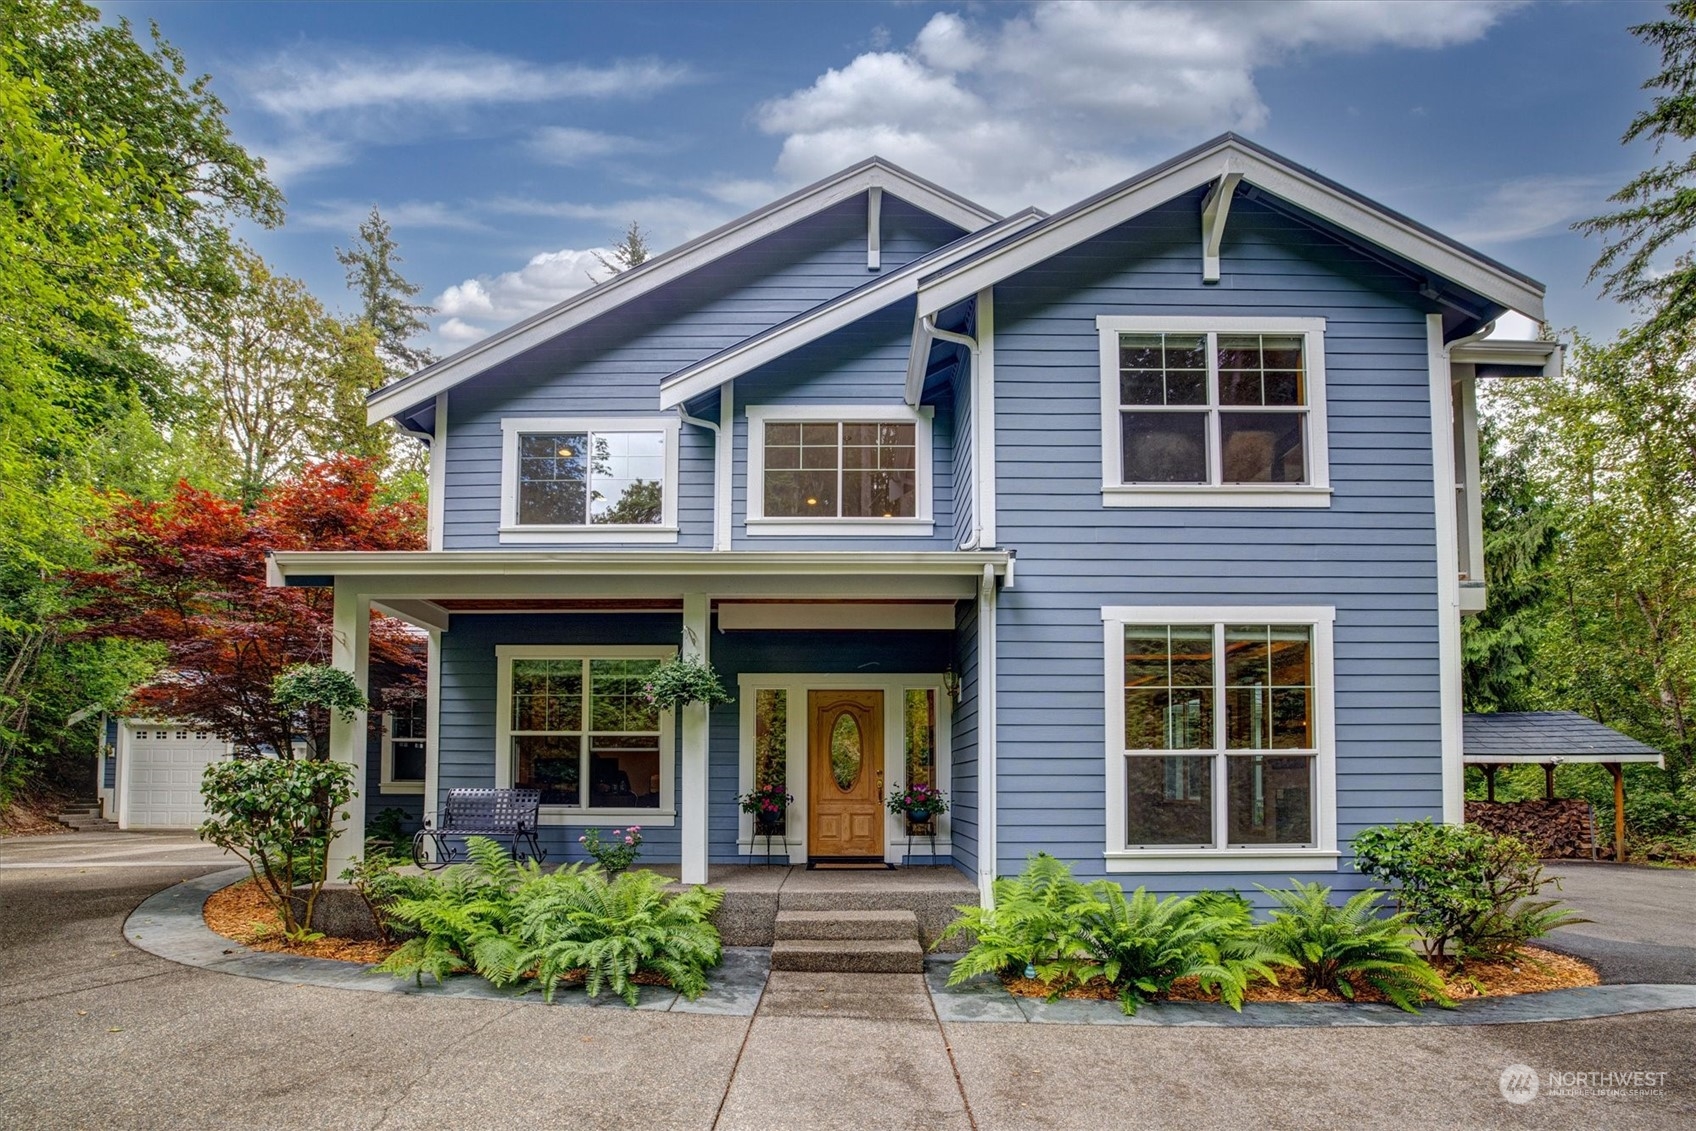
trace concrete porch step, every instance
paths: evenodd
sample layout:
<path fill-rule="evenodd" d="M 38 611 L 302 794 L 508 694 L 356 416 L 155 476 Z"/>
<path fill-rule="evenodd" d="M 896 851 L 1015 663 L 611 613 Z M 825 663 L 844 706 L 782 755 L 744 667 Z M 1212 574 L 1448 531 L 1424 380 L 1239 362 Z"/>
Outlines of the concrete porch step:
<path fill-rule="evenodd" d="M 919 931 L 917 916 L 910 910 L 780 910 L 775 921 L 775 939 L 782 940 L 839 941 L 844 940 L 895 940 L 918 939 Z"/>
<path fill-rule="evenodd" d="M 923 973 L 925 953 L 916 938 L 882 940 L 813 940 L 779 939 L 772 945 L 771 970 L 822 973 Z"/>

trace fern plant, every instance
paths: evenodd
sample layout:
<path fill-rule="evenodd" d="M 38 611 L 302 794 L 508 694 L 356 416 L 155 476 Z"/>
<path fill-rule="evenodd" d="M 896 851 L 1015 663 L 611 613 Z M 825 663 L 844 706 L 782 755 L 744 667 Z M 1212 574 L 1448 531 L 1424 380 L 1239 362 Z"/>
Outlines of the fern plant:
<path fill-rule="evenodd" d="M 1067 929 L 1061 940 L 1061 950 L 1077 955 L 1070 972 L 1079 982 L 1102 976 L 1115 987 L 1123 1011 L 1131 1016 L 1144 1001 L 1166 993 L 1179 978 L 1197 977 L 1204 992 L 1218 992 L 1225 1003 L 1239 1012 L 1248 983 L 1257 975 L 1275 983 L 1276 975 L 1255 943 L 1249 906 L 1239 897 L 1217 895 L 1159 898 L 1139 886 L 1129 897 L 1114 881 L 1099 881 L 1087 886 L 1085 896 L 1066 910 Z"/>
<path fill-rule="evenodd" d="M 1071 876 L 1069 866 L 1042 852 L 1028 857 L 1026 871 L 1015 877 L 999 877 L 993 883 L 993 906 L 957 905 L 958 916 L 932 946 L 934 950 L 959 935 L 975 936 L 975 942 L 953 966 L 948 980 L 951 986 L 981 974 L 1030 974 L 1052 983 L 1064 980 L 1070 973 L 1073 957 L 1060 950 L 1068 910 L 1085 895 L 1085 888 Z"/>
<path fill-rule="evenodd" d="M 514 894 L 524 882 L 533 882 L 542 875 L 535 861 L 517 865 L 502 845 L 483 837 L 468 837 L 467 844 L 468 863 L 452 865 L 439 878 L 425 877 L 387 907 L 387 919 L 410 930 L 413 935 L 375 969 L 398 976 L 413 976 L 421 986 L 426 973 L 440 983 L 450 974 L 477 967 L 476 950 L 503 935 L 510 923 Z"/>
<path fill-rule="evenodd" d="M 1277 906 L 1257 933 L 1267 961 L 1300 970 L 1304 991 L 1331 991 L 1353 1001 L 1359 985 L 1371 986 L 1404 1011 L 1417 1012 L 1421 1001 L 1428 998 L 1445 1007 L 1452 1005 L 1439 974 L 1413 950 L 1415 937 L 1407 925 L 1408 913 L 1384 915 L 1379 906 L 1385 894 L 1373 888 L 1360 892 L 1339 907 L 1330 902 L 1331 889 L 1316 883 L 1293 882 L 1290 890 L 1261 889 Z"/>
<path fill-rule="evenodd" d="M 634 1007 L 638 992 L 635 976 L 646 969 L 663 975 L 673 988 L 692 1001 L 707 989 L 706 970 L 722 960 L 721 938 L 709 918 L 722 899 L 720 892 L 698 886 L 675 896 L 664 891 L 668 880 L 650 871 L 623 873 L 610 880 L 598 871 L 572 868 L 526 884 L 515 894 L 511 934 L 477 951 L 480 968 L 496 984 L 509 984 L 533 976 L 550 1002 L 560 982 L 581 970 L 587 992 L 593 998 L 609 988 Z"/>

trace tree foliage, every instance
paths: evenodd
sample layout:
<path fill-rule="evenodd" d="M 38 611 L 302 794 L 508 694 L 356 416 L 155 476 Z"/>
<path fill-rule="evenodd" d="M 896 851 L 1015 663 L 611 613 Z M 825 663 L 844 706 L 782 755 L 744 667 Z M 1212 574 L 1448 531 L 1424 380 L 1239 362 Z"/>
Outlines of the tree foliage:
<path fill-rule="evenodd" d="M 1668 252 L 1679 252 L 1696 226 L 1696 155 L 1696 151 L 1660 163 L 1636 176 L 1609 199 L 1622 207 L 1574 225 L 1578 230 L 1608 240 L 1591 270 L 1590 280 L 1602 279 L 1604 293 L 1651 311 L 1647 327 L 1651 331 L 1675 330 L 1696 321 L 1696 260 L 1681 252 L 1672 264 L 1657 261 Z M 1674 0 L 1664 18 L 1631 27 L 1631 32 L 1660 51 L 1662 68 L 1644 83 L 1645 89 L 1657 91 L 1650 108 L 1634 117 L 1621 141 L 1652 140 L 1657 156 L 1669 141 L 1680 147 L 1696 137 L 1696 0 Z"/>
<path fill-rule="evenodd" d="M 335 250 L 338 261 L 346 268 L 348 286 L 360 298 L 360 319 L 375 335 L 378 352 L 391 376 L 398 377 L 429 364 L 433 359 L 429 350 L 411 345 L 411 340 L 429 328 L 424 316 L 435 312 L 434 308 L 410 301 L 421 289 L 402 275 L 397 266 L 402 260 L 390 226 L 374 205 L 368 218 L 360 226 L 352 248 Z"/>
<path fill-rule="evenodd" d="M 647 243 L 647 236 L 636 221 L 632 221 L 618 243 L 606 253 L 597 251 L 593 253 L 596 260 L 608 273 L 604 276 L 593 281 L 603 282 L 646 262 L 651 253 Z"/>
<path fill-rule="evenodd" d="M 272 588 L 264 584 L 266 550 L 414 550 L 423 548 L 421 508 L 414 502 L 381 502 L 380 484 L 369 462 L 343 457 L 312 466 L 262 495 L 250 513 L 237 503 L 183 483 L 163 502 L 119 498 L 97 540 L 95 567 L 77 574 L 74 590 L 89 638 L 115 637 L 163 645 L 169 674 L 143 692 L 149 709 L 161 716 L 192 721 L 236 743 L 238 749 L 290 751 L 299 726 L 293 708 L 273 700 L 276 679 L 294 665 L 327 663 L 331 654 L 332 591 L 326 587 Z M 410 635 L 398 622 L 374 617 L 371 630 L 371 661 L 403 669 L 416 665 Z M 313 746 L 322 750 L 322 734 L 316 734 Z"/>

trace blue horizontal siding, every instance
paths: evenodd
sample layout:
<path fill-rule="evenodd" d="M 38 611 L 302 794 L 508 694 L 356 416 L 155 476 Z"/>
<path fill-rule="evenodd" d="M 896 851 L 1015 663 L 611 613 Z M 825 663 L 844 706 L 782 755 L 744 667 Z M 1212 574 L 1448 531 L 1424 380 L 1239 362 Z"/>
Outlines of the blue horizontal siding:
<path fill-rule="evenodd" d="M 1201 284 L 1195 198 L 1185 198 L 1112 230 L 996 286 L 997 518 L 1001 543 L 1019 550 L 1018 585 L 1001 594 L 998 616 L 998 870 L 1018 871 L 1029 852 L 1046 851 L 1073 862 L 1082 877 L 1103 877 L 1105 747 L 1100 608 L 1109 605 L 1305 604 L 1334 606 L 1339 841 L 1372 823 L 1441 813 L 1435 540 L 1424 307 L 1407 280 L 1331 239 L 1247 199 L 1234 205 L 1223 248 L 1223 277 L 1216 287 Z M 1332 500 L 1330 508 L 1123 509 L 1102 507 L 1098 315 L 1324 316 Z M 1284 883 L 1284 876 L 1213 874 L 1192 876 L 1115 874 L 1117 881 L 1165 892 Z M 1314 875 L 1345 889 L 1362 885 L 1346 864 Z"/>

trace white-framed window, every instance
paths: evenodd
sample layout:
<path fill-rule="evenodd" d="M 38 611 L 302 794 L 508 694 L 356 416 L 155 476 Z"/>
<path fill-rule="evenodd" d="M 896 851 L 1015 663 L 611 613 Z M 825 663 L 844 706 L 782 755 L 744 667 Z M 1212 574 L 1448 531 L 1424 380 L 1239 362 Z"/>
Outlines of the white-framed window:
<path fill-rule="evenodd" d="M 1103 501 L 1106 506 L 1328 506 L 1330 496 L 1325 402 L 1324 319 L 1101 316 L 1096 319 L 1100 342 L 1102 406 Z"/>
<path fill-rule="evenodd" d="M 580 417 L 572 418 L 503 418 L 501 541 L 516 543 L 574 543 L 676 542 L 677 528 L 679 421 L 674 417 Z"/>
<path fill-rule="evenodd" d="M 650 673 L 678 650 L 673 646 L 497 645 L 497 787 L 537 788 L 542 792 L 542 823 L 582 825 L 638 823 L 662 828 L 674 824 L 675 727 L 673 713 L 645 703 L 639 692 Z"/>
<path fill-rule="evenodd" d="M 748 406 L 747 524 L 750 535 L 928 535 L 932 529 L 932 409 L 928 406 L 853 405 L 849 406 Z"/>
<path fill-rule="evenodd" d="M 837 689 L 874 690 L 883 694 L 884 795 L 921 781 L 939 787 L 951 802 L 951 703 L 941 674 L 859 674 L 745 673 L 739 677 L 737 700 L 740 708 L 738 794 L 748 794 L 757 784 L 780 784 L 794 798 L 772 840 L 774 854 L 786 854 L 793 864 L 807 859 L 809 691 Z M 885 812 L 885 862 L 900 863 L 909 851 L 928 857 L 931 851 L 930 837 L 909 838 L 904 817 Z M 744 855 L 765 855 L 764 836 L 757 838 L 753 815 L 739 812 L 738 851 Z M 936 817 L 936 853 L 943 857 L 952 852 L 951 813 Z"/>
<path fill-rule="evenodd" d="M 1256 606 L 1252 607 L 1108 607 L 1103 609 L 1106 680 L 1106 869 L 1123 872 L 1333 870 L 1338 856 L 1336 840 L 1333 608 L 1312 606 Z"/>
<path fill-rule="evenodd" d="M 428 699 L 420 695 L 393 701 L 382 714 L 381 791 L 387 793 L 422 793 L 424 789 L 428 717 Z"/>

